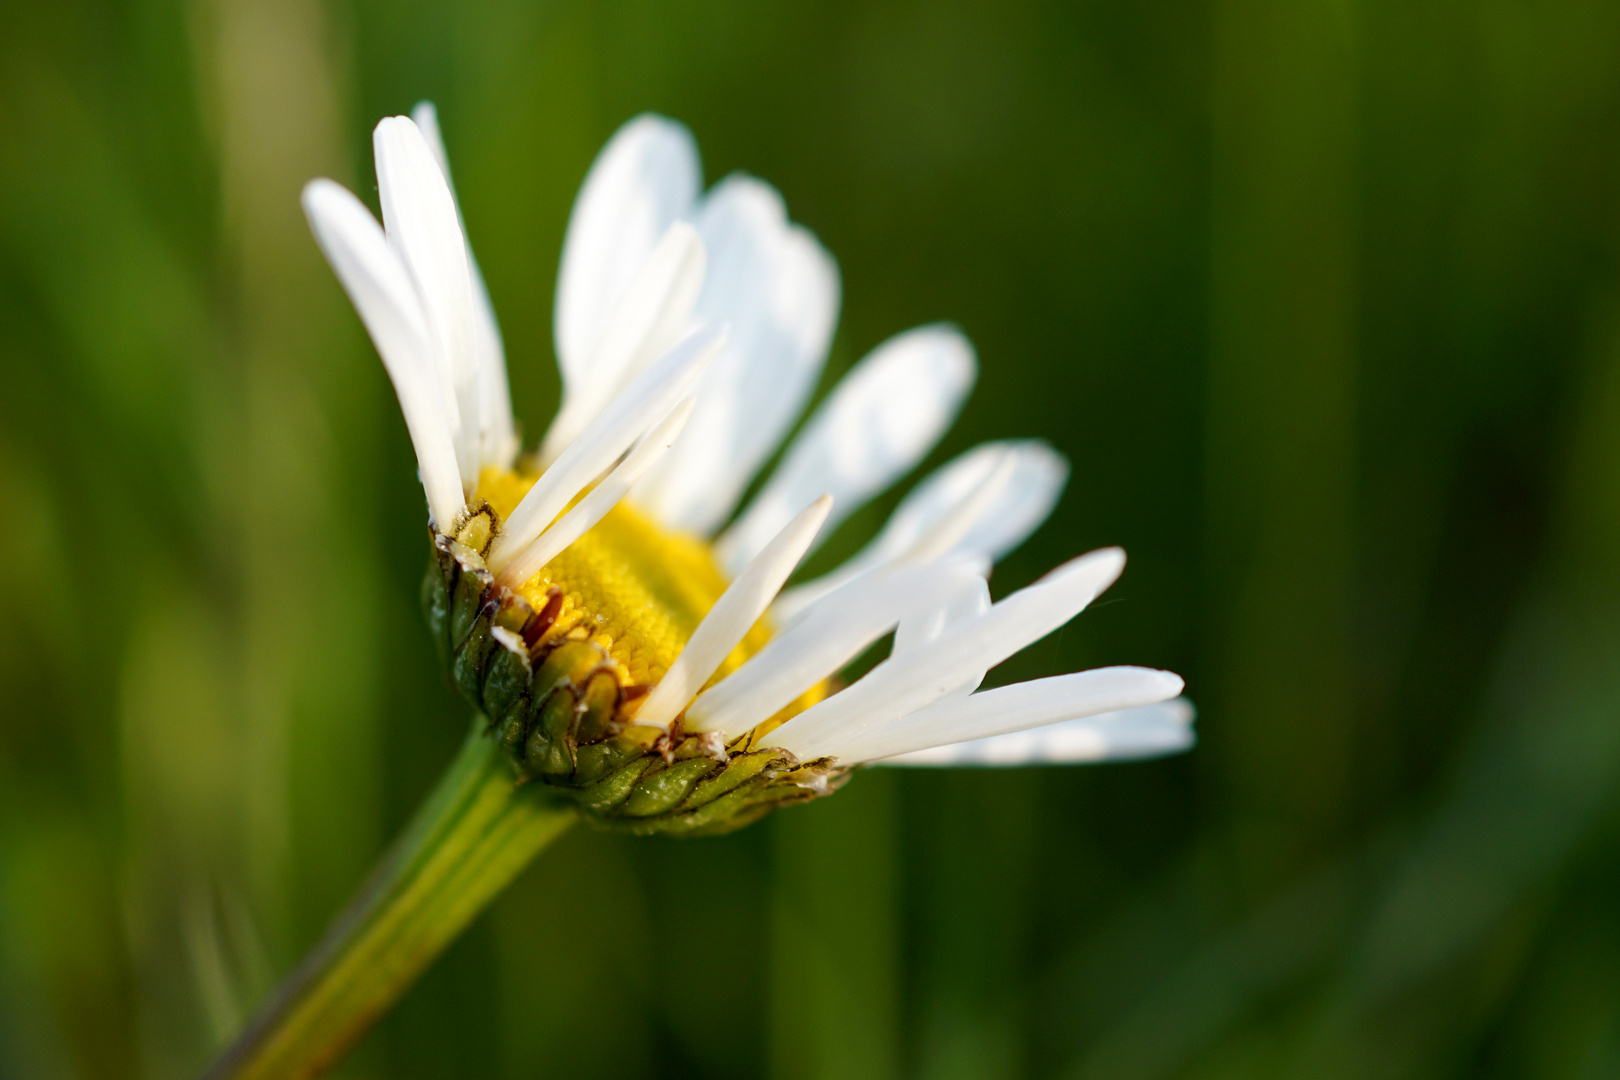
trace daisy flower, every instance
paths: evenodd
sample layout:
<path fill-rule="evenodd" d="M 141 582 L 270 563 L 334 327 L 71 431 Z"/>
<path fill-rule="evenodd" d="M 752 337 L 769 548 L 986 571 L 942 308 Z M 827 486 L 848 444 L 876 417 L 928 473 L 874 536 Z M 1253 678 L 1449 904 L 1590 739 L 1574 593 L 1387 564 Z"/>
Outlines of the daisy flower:
<path fill-rule="evenodd" d="M 702 832 L 733 828 L 779 805 L 827 794 L 861 764 L 1004 765 L 1090 761 L 1174 752 L 1192 744 L 1191 712 L 1176 674 L 1140 667 L 1109 667 L 981 690 L 987 671 L 1072 619 L 1120 575 L 1126 557 L 1115 547 L 1084 554 L 993 604 L 986 580 L 993 562 L 1019 545 L 1050 513 L 1068 477 L 1065 459 L 1040 440 L 998 440 L 970 450 L 918 483 L 866 548 L 828 575 L 784 589 L 802 559 L 847 515 L 909 474 L 949 428 L 976 380 L 974 348 L 954 326 L 928 325 L 896 335 L 858 362 L 804 422 L 747 505 L 738 504 L 800 418 L 820 377 L 841 302 L 837 264 L 808 231 L 790 221 L 778 192 L 756 178 L 733 174 L 705 192 L 696 147 L 685 127 L 649 114 L 626 123 L 595 160 L 569 218 L 556 293 L 555 348 L 562 379 L 562 405 L 535 451 L 523 454 L 511 407 L 501 335 L 465 234 L 434 112 L 426 103 L 376 126 L 374 144 L 382 223 L 350 192 L 327 179 L 309 183 L 302 198 L 312 229 L 377 348 L 400 402 L 426 493 L 433 556 L 422 598 L 449 673 L 521 777 L 564 790 L 598 822 L 635 831 Z M 839 673 L 891 634 L 888 656 L 852 682 Z"/>

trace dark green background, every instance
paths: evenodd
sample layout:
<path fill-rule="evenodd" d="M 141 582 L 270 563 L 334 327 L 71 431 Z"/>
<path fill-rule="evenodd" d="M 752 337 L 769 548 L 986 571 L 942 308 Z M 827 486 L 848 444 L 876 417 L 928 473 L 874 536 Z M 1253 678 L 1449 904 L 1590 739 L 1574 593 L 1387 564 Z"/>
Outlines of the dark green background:
<path fill-rule="evenodd" d="M 980 388 L 933 463 L 985 437 L 1040 434 L 1070 455 L 1075 474 L 1055 517 L 996 574 L 998 595 L 1079 550 L 1121 542 L 1133 563 L 1100 605 L 1002 670 L 1006 679 L 1127 661 L 1182 671 L 1201 709 L 1199 749 L 1167 762 L 1061 770 L 861 775 L 840 795 L 723 839 L 673 843 L 575 832 L 539 861 L 368 1040 L 344 1071 L 353 1077 L 1488 1077 L 1587 1078 L 1620 1074 L 1620 5 L 1608 0 L 1154 0 L 1144 3 L 545 4 L 287 0 L 6 0 L 0 27 L 0 1077 L 179 1077 L 193 1072 L 318 932 L 454 750 L 466 717 L 438 676 L 414 603 L 425 547 L 410 449 L 379 364 L 307 234 L 295 198 L 306 177 L 332 174 L 371 198 L 369 128 L 427 95 L 438 100 L 469 226 L 506 333 L 519 412 L 533 438 L 556 403 L 549 308 L 570 199 L 597 148 L 625 118 L 653 108 L 693 127 L 711 180 L 740 167 L 769 179 L 840 260 L 846 297 L 830 373 L 911 324 L 955 319 L 981 350 Z M 897 493 L 843 528 L 827 556 L 854 548 Z"/>

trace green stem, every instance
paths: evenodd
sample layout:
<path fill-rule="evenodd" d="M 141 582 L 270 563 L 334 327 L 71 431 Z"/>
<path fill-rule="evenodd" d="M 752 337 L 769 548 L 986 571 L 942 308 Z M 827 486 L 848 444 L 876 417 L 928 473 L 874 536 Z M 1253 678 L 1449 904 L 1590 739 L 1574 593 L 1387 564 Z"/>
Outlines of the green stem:
<path fill-rule="evenodd" d="M 494 740 L 485 735 L 480 721 L 434 791 L 351 904 L 226 1053 L 205 1073 L 205 1080 L 288 1080 L 314 1076 L 331 1067 L 487 904 L 547 845 L 573 823 L 574 811 L 537 785 L 518 787 Z"/>

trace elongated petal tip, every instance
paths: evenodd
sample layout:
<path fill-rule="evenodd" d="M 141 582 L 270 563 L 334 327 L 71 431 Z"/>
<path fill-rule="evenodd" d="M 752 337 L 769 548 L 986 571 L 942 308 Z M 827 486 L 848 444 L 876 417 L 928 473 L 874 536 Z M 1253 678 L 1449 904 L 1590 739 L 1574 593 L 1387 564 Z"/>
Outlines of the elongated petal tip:
<path fill-rule="evenodd" d="M 396 391 L 414 447 L 434 521 L 442 527 L 450 528 L 463 506 L 463 488 L 452 431 L 454 397 L 435 371 L 430 340 L 420 301 L 408 271 L 371 212 L 352 194 L 331 180 L 317 179 L 306 185 L 301 197 L 313 234 L 371 336 Z"/>
<path fill-rule="evenodd" d="M 1091 582 L 1094 588 L 1093 597 L 1107 590 L 1122 574 L 1127 561 L 1126 553 L 1123 548 L 1114 546 L 1094 550 L 1065 562 L 1042 577 L 1036 584 L 1056 584 L 1063 581 L 1084 580 Z"/>
<path fill-rule="evenodd" d="M 300 198 L 300 202 L 307 215 L 314 212 L 312 208 L 322 196 L 322 192 L 328 188 L 342 188 L 334 181 L 323 177 L 319 177 L 310 180 L 302 187 Z"/>
<path fill-rule="evenodd" d="M 435 104 L 429 100 L 424 100 L 417 103 L 411 110 L 410 118 L 422 134 L 434 156 L 447 178 L 449 177 L 448 159 L 445 152 Z"/>
<path fill-rule="evenodd" d="M 426 321 L 445 400 L 451 403 L 452 434 L 464 491 L 470 493 L 476 485 L 480 464 L 481 389 L 478 367 L 472 279 L 466 240 L 453 194 L 434 151 L 414 121 L 405 116 L 385 117 L 374 130 L 373 141 L 379 197 L 387 239 L 411 275 Z"/>
<path fill-rule="evenodd" d="M 575 200 L 565 236 L 557 284 L 555 330 L 557 352 L 566 393 L 576 393 L 593 378 L 592 357 L 619 301 L 669 225 L 688 213 L 701 187 L 701 170 L 696 143 L 685 126 L 653 114 L 644 114 L 627 122 L 609 141 L 593 163 Z"/>
<path fill-rule="evenodd" d="M 1181 694 L 1185 688 L 1185 680 L 1177 674 L 1166 670 L 1155 670 L 1154 674 L 1157 678 L 1158 688 L 1165 699 L 1173 698 Z"/>
<path fill-rule="evenodd" d="M 1186 698 L 1178 698 L 1156 704 L 1124 709 L 985 738 L 938 745 L 883 758 L 868 763 L 881 766 L 931 767 L 1008 767 L 1079 764 L 1150 759 L 1186 751 L 1196 744 L 1197 736 L 1192 724 L 1194 709 Z"/>

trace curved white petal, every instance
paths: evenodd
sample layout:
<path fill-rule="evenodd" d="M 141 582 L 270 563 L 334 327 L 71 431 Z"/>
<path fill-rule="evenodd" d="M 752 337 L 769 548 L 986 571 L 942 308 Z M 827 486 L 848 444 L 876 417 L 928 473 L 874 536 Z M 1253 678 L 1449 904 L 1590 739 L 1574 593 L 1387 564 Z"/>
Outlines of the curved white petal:
<path fill-rule="evenodd" d="M 684 125 L 647 113 L 626 122 L 598 154 L 574 203 L 563 245 L 556 296 L 555 338 L 565 395 L 580 393 L 593 379 L 592 360 L 620 300 L 671 224 L 688 212 L 701 187 L 701 170 L 696 145 Z"/>
<path fill-rule="evenodd" d="M 679 404 L 638 442 L 613 471 L 531 543 L 516 554 L 500 573 L 498 583 L 515 590 L 536 574 L 549 562 L 598 523 L 620 502 L 639 478 L 673 443 L 692 414 L 694 399 L 689 397 Z"/>
<path fill-rule="evenodd" d="M 1042 440 L 988 441 L 960 455 L 925 478 L 902 501 L 876 538 L 841 566 L 822 577 L 784 591 L 772 613 L 786 621 L 822 595 L 848 581 L 883 566 L 939 555 L 970 555 L 996 561 L 1021 544 L 1050 515 L 1070 475 L 1067 459 Z"/>
<path fill-rule="evenodd" d="M 949 562 L 930 564 L 941 571 L 937 578 L 937 585 L 927 603 L 901 621 L 895 635 L 893 653 L 899 655 L 924 646 L 938 638 L 948 627 L 977 618 L 987 612 L 992 606 L 986 575 L 988 567 L 982 563 L 969 560 L 954 560 Z"/>
<path fill-rule="evenodd" d="M 504 343 L 484 279 L 471 247 L 469 236 L 467 254 L 473 289 L 473 324 L 479 376 L 479 456 L 481 465 L 510 468 L 519 448 L 504 354 Z M 455 187 L 434 104 L 423 100 L 413 108 L 411 115 L 437 162 L 455 199 Z M 457 211 L 464 234 L 467 227 L 456 199 Z"/>
<path fill-rule="evenodd" d="M 728 587 L 699 624 L 669 670 L 643 702 L 635 717 L 636 724 L 667 728 L 764 613 L 777 592 L 808 549 L 831 510 L 832 498 L 824 494 L 795 516 Z"/>
<path fill-rule="evenodd" d="M 1183 690 L 1183 681 L 1173 673 L 1142 667 L 1119 666 L 1097 669 L 1014 684 L 935 704 L 868 732 L 840 748 L 839 757 L 848 762 L 879 759 L 933 747 L 1009 734 L 1056 723 L 1158 704 L 1175 697 Z"/>
<path fill-rule="evenodd" d="M 939 637 L 948 627 L 977 618 L 989 610 L 992 605 L 986 576 L 989 570 L 988 563 L 960 560 L 947 564 L 952 570 L 942 582 L 930 606 L 901 620 L 895 634 L 892 655 L 900 655 L 925 646 Z M 988 671 L 988 665 L 972 665 L 960 672 L 957 680 L 944 697 L 966 696 L 978 688 Z"/>
<path fill-rule="evenodd" d="M 1004 767 L 1075 764 L 1152 758 L 1189 750 L 1197 741 L 1191 703 L 1183 697 L 1158 704 L 1065 721 L 1024 731 L 923 749 L 871 762 L 875 765 L 921 767 Z"/>
<path fill-rule="evenodd" d="M 682 221 L 671 225 L 639 270 L 613 310 L 591 358 L 590 379 L 570 387 L 540 449 L 542 463 L 554 460 L 625 386 L 692 329 L 692 310 L 705 275 L 705 250 L 696 230 Z"/>
<path fill-rule="evenodd" d="M 708 193 L 694 217 L 709 260 L 695 315 L 704 322 L 728 322 L 732 337 L 701 383 L 697 413 L 683 438 L 636 489 L 635 501 L 670 527 L 703 534 L 712 533 L 728 517 L 745 487 L 801 412 L 818 379 L 836 322 L 841 290 L 836 263 L 808 231 L 789 222 L 782 199 L 772 186 L 751 177 L 733 174 Z"/>
<path fill-rule="evenodd" d="M 432 101 L 421 100 L 411 109 L 410 118 L 420 131 L 442 172 L 454 195 L 454 185 L 447 152 L 438 121 L 436 106 Z"/>
<path fill-rule="evenodd" d="M 600 414 L 539 478 L 508 517 L 487 556 L 490 569 L 499 575 L 513 558 L 537 538 L 575 496 L 613 464 L 631 445 L 689 394 L 705 368 L 725 341 L 724 327 L 703 330 L 689 336 L 638 377 Z"/>
<path fill-rule="evenodd" d="M 473 297 L 466 241 L 453 197 L 433 152 L 414 123 L 405 117 L 389 117 L 379 123 L 372 136 L 385 233 L 414 281 L 442 382 L 447 383 L 454 406 L 452 434 L 464 489 L 470 491 L 476 482 L 479 462 L 480 382 L 474 330 Z"/>
<path fill-rule="evenodd" d="M 479 357 L 480 445 L 480 464 L 510 469 L 520 448 L 520 439 L 513 409 L 504 352 L 504 344 L 481 271 L 469 250 L 469 262 L 472 269 L 476 310 L 475 333 Z"/>
<path fill-rule="evenodd" d="M 963 673 L 989 669 L 1067 622 L 1113 582 L 1124 567 L 1124 552 L 1108 547 L 1069 561 L 1033 584 L 1003 599 L 982 615 L 950 626 L 925 646 L 890 657 L 857 682 L 788 721 L 761 744 L 785 747 L 805 760 L 840 754 L 860 737 L 938 700 L 960 685 Z"/>
<path fill-rule="evenodd" d="M 378 222 L 355 196 L 331 180 L 317 179 L 305 186 L 301 200 L 316 239 L 351 299 L 377 349 L 397 395 L 417 457 L 421 477 L 433 519 L 440 529 L 452 529 L 465 505 L 448 416 L 449 403 L 444 398 L 425 323 L 413 284 Z"/>
<path fill-rule="evenodd" d="M 769 718 L 822 680 L 836 673 L 880 637 L 908 619 L 935 610 L 940 593 L 952 591 L 955 584 L 951 567 L 927 566 L 872 576 L 848 587 L 793 626 L 781 632 L 734 673 L 698 697 L 686 711 L 686 728 L 695 731 L 720 730 L 734 736 Z"/>
<path fill-rule="evenodd" d="M 776 472 L 740 518 L 716 543 L 717 556 L 732 572 L 749 559 L 814 492 L 829 491 L 838 501 L 838 511 L 829 528 L 913 467 L 931 449 L 955 417 L 976 376 L 973 347 L 958 330 L 941 324 L 914 329 L 890 339 L 856 365 L 814 414 L 788 450 Z"/>

